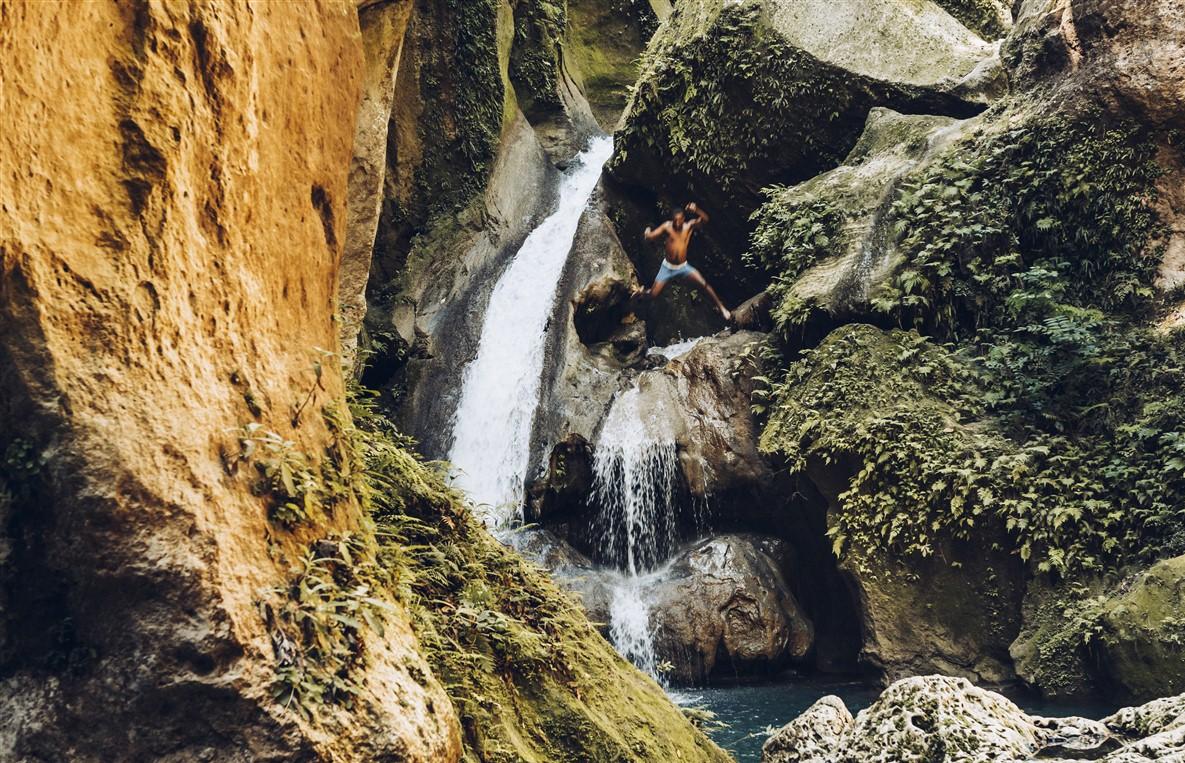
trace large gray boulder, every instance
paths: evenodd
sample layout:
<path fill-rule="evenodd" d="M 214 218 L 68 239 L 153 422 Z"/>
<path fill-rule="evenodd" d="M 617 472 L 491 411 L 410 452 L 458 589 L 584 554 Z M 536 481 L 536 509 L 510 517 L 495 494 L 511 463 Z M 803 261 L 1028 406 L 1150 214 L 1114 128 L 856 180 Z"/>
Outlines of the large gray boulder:
<path fill-rule="evenodd" d="M 899 680 L 852 720 L 837 697 L 825 697 L 796 719 L 775 733 L 763 749 L 762 763 L 932 763 L 974 763 L 1101 760 L 1110 763 L 1144 763 L 1151 760 L 1178 761 L 1185 753 L 1185 694 L 1162 699 L 1140 707 L 1127 708 L 1099 721 L 1076 717 L 1048 718 L 1028 715 L 1007 698 L 957 678 L 926 676 Z"/>
<path fill-rule="evenodd" d="M 762 763 L 828 763 L 854 725 L 854 718 L 841 699 L 835 696 L 827 696 L 820 699 L 797 718 L 776 731 L 762 746 Z"/>
<path fill-rule="evenodd" d="M 780 540 L 751 535 L 723 535 L 693 545 L 682 552 L 646 588 L 645 598 L 651 602 L 650 625 L 655 634 L 655 653 L 675 666 L 667 678 L 679 684 L 702 684 L 713 678 L 774 672 L 792 662 L 802 661 L 812 649 L 814 632 L 812 624 L 799 607 L 782 572 L 788 561 L 789 547 Z"/>

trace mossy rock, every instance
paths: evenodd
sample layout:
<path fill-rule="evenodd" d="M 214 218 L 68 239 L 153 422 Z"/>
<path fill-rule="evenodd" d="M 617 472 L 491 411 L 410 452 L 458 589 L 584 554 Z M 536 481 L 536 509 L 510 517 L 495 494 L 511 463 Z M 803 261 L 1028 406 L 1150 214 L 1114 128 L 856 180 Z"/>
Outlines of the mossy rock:
<path fill-rule="evenodd" d="M 459 494 L 445 487 L 442 476 L 408 452 L 391 436 L 389 426 L 366 407 L 355 407 L 367 431 L 360 439 L 372 488 L 371 507 L 377 521 L 381 558 L 396 582 L 398 599 L 406 606 L 429 666 L 445 687 L 461 721 L 465 761 L 547 762 L 566 760 L 612 763 L 623 761 L 729 761 L 729 757 L 692 724 L 653 680 L 625 661 L 591 625 L 577 601 L 561 591 L 544 572 L 495 540 L 474 518 Z"/>
<path fill-rule="evenodd" d="M 1026 591 L 1022 608 L 1023 628 L 1010 648 L 1018 677 L 1048 699 L 1083 699 L 1102 694 L 1097 672 L 1088 644 L 1089 629 L 1096 612 L 1093 601 L 1102 589 L 1101 583 L 1093 582 L 1089 585 L 1081 583 L 1055 582 L 1041 576 L 1031 581 Z"/>
<path fill-rule="evenodd" d="M 774 321 L 786 336 L 809 323 L 818 312 L 826 323 L 870 313 L 868 298 L 878 282 L 890 275 L 902 259 L 893 255 L 893 221 L 888 213 L 901 179 L 967 128 L 967 123 L 943 117 L 905 115 L 880 107 L 871 110 L 860 139 L 841 165 L 796 186 L 774 186 L 765 190 L 767 201 L 752 215 L 756 225 L 745 259 L 774 278 L 770 290 Z"/>
<path fill-rule="evenodd" d="M 1097 628 L 1091 644 L 1098 651 L 1103 671 L 1115 694 L 1138 701 L 1185 692 L 1185 555 L 1156 563 L 1097 607 Z"/>
<path fill-rule="evenodd" d="M 967 27 L 975 32 L 986 40 L 994 40 L 1005 36 L 1012 27 L 1012 14 L 1007 3 L 997 0 L 933 0 L 941 7 Z"/>

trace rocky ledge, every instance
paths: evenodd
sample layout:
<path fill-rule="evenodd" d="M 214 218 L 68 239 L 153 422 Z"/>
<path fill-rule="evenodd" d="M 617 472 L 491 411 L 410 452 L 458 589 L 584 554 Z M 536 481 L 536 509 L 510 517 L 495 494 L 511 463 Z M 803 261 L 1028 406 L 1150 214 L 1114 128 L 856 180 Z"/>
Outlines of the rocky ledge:
<path fill-rule="evenodd" d="M 949 763 L 985 763 L 989 761 L 1055 761 L 1100 760 L 1113 763 L 1185 759 L 1185 694 L 1164 698 L 1136 707 L 1123 709 L 1099 721 L 1077 717 L 1049 718 L 1029 715 L 1002 695 L 976 687 L 965 679 L 936 676 L 906 678 L 890 686 L 875 703 L 853 717 L 838 696 L 823 697 L 799 717 L 776 732 L 763 746 L 762 763 L 920 763 L 928 760 Z"/>

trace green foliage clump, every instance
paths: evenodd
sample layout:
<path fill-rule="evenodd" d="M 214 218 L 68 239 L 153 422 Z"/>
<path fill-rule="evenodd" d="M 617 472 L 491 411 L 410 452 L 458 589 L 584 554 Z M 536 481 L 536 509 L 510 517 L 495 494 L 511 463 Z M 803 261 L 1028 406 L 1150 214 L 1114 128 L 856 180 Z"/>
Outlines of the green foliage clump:
<path fill-rule="evenodd" d="M 804 319 L 807 313 L 805 305 L 792 294 L 794 283 L 800 275 L 830 253 L 845 220 L 844 212 L 828 199 L 787 200 L 782 186 L 773 186 L 763 191 L 770 200 L 752 215 L 757 226 L 750 239 L 750 247 L 743 257 L 746 264 L 764 271 L 773 278 L 767 289 L 773 303 L 772 317 L 776 326 L 784 332 Z"/>
<path fill-rule="evenodd" d="M 891 210 L 900 240 L 896 246 L 907 263 L 873 299 L 876 307 L 935 334 L 960 337 L 985 324 L 1014 325 L 1018 308 L 1029 308 L 1014 296 L 1018 289 L 1039 292 L 1049 283 L 1058 280 L 1062 292 L 1055 304 L 1111 310 L 1133 315 L 1150 306 L 1160 249 L 1152 245 L 1161 228 L 1151 204 L 1159 171 L 1155 158 L 1156 145 L 1144 128 L 1131 124 L 1108 125 L 1101 119 L 1090 116 L 1077 119 L 1030 119 L 994 133 L 974 135 L 927 166 L 919 175 L 906 181 Z"/>
<path fill-rule="evenodd" d="M 388 585 L 388 573 L 376 564 L 374 544 L 369 531 L 359 535 L 321 539 L 310 547 L 289 584 L 272 592 L 276 606 L 266 602 L 262 606 L 277 661 L 277 674 L 272 693 L 277 702 L 310 720 L 314 718 L 319 706 L 326 703 L 350 707 L 361 689 L 355 672 L 365 661 L 363 633 L 367 629 L 381 638 L 384 634 L 384 621 L 394 606 L 380 594 Z"/>
<path fill-rule="evenodd" d="M 334 506 L 343 501 L 362 501 L 368 486 L 365 476 L 357 467 L 356 444 L 352 439 L 354 431 L 343 409 L 331 403 L 324 408 L 323 416 L 332 438 L 321 458 L 317 460 L 297 448 L 295 443 L 255 422 L 248 423 L 238 432 L 240 450 L 234 461 L 251 463 L 259 475 L 253 486 L 255 493 L 269 498 L 269 518 L 288 528 L 311 522 L 321 521 L 331 514 Z"/>
<path fill-rule="evenodd" d="M 1118 396 L 1115 402 L 1135 408 L 1130 417 L 1108 422 L 1098 409 L 1085 417 L 1089 423 L 1072 432 L 1045 432 L 1032 425 L 1014 426 L 995 408 L 1001 382 L 967 349 L 942 348 L 916 333 L 885 333 L 865 325 L 836 330 L 818 349 L 805 352 L 769 393 L 771 416 L 762 437 L 762 449 L 787 456 L 792 470 L 838 469 L 847 481 L 831 531 L 837 555 L 849 544 L 890 550 L 900 556 L 933 554 L 941 537 L 982 541 L 1003 527 L 1013 550 L 1041 570 L 1061 573 L 1109 568 L 1126 561 L 1145 561 L 1185 551 L 1185 462 L 1179 450 L 1185 431 L 1185 400 L 1171 378 L 1181 373 L 1185 350 L 1179 339 L 1170 356 L 1149 356 L 1148 365 L 1162 376 L 1159 384 L 1131 392 L 1135 401 Z M 1111 367 L 1112 373 L 1127 374 L 1126 362 Z"/>

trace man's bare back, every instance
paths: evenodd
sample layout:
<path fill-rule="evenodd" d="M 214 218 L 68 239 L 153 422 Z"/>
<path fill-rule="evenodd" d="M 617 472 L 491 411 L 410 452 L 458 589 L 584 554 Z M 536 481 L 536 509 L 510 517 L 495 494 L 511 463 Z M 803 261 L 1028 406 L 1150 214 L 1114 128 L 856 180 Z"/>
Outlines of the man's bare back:
<path fill-rule="evenodd" d="M 686 277 L 706 292 L 711 298 L 726 321 L 731 320 L 731 313 L 724 305 L 712 288 L 698 271 L 687 262 L 687 255 L 692 234 L 710 220 L 709 215 L 693 203 L 689 203 L 685 208 L 686 212 L 695 215 L 694 219 L 687 220 L 684 210 L 676 211 L 671 218 L 656 229 L 646 228 L 643 235 L 647 241 L 654 241 L 664 237 L 665 259 L 650 290 L 646 292 L 639 290 L 638 294 L 651 299 L 656 298 L 664 288 L 668 280 Z"/>

